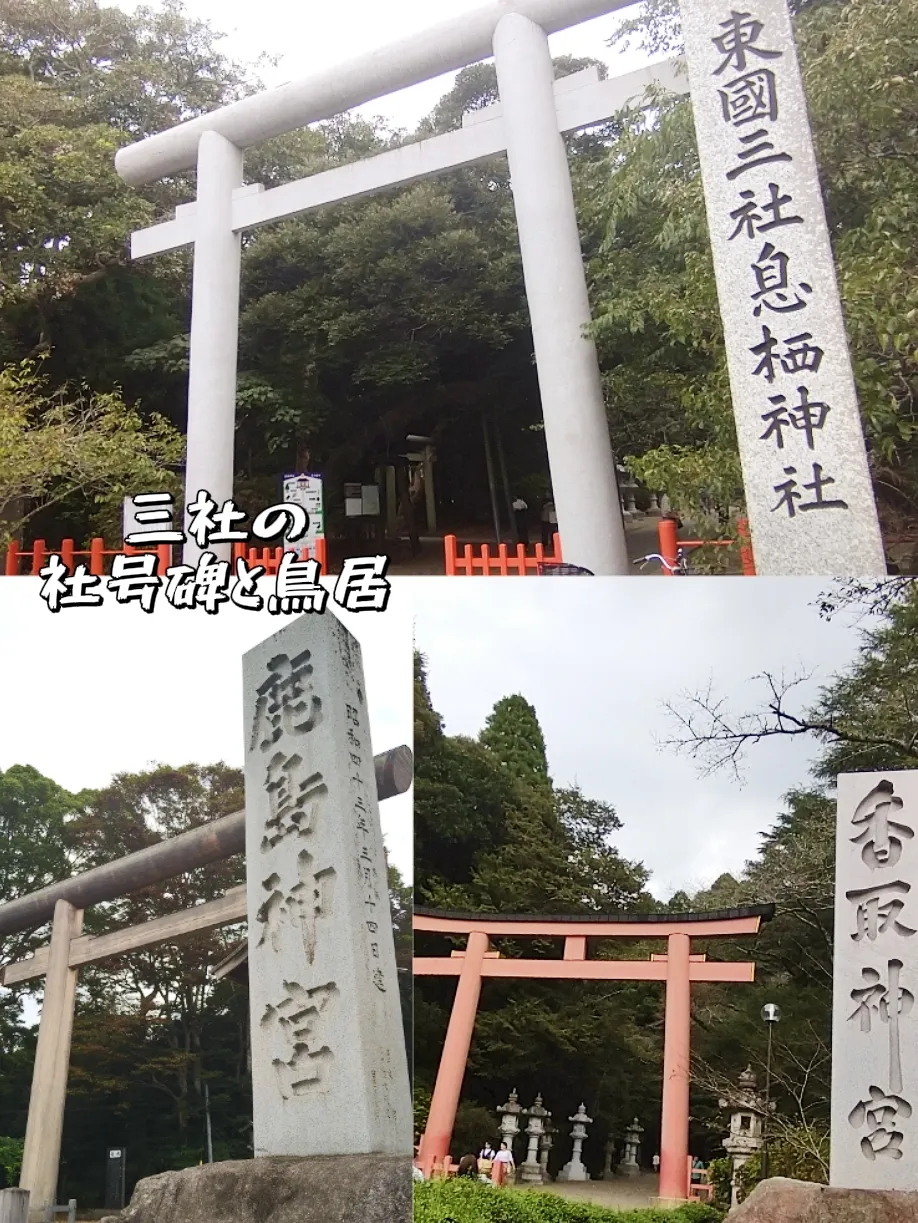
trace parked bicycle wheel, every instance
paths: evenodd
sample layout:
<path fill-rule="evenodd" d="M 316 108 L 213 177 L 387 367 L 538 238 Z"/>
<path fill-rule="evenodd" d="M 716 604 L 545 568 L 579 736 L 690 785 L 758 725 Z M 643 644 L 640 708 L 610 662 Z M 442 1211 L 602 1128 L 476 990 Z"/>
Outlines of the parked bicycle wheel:
<path fill-rule="evenodd" d="M 582 567 L 564 563 L 555 563 L 547 562 L 538 566 L 537 573 L 540 576 L 595 576 L 594 572 Z"/>

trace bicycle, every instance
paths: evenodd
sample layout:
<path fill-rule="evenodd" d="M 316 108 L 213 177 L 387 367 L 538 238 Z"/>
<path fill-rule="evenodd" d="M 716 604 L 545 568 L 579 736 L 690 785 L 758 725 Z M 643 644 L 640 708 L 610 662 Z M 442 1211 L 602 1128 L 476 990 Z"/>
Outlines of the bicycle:
<path fill-rule="evenodd" d="M 660 554 L 651 554 L 638 558 L 631 563 L 639 565 L 643 568 L 651 561 L 658 561 L 662 569 L 672 576 L 687 576 L 691 574 L 691 570 L 688 557 L 688 550 L 680 547 L 676 553 L 676 561 L 673 565 Z"/>
<path fill-rule="evenodd" d="M 537 566 L 537 576 L 595 576 L 594 572 L 582 567 L 570 564 L 555 562 L 545 562 Z"/>

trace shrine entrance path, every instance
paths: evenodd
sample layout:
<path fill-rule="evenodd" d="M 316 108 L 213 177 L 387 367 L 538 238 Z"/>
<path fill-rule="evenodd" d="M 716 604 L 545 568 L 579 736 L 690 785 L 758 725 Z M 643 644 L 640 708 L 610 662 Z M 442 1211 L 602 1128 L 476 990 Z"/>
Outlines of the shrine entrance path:
<path fill-rule="evenodd" d="M 421 555 L 411 557 L 407 538 L 400 539 L 397 544 L 389 543 L 388 550 L 391 560 L 388 572 L 393 576 L 442 576 L 444 572 L 444 550 L 441 536 L 421 536 Z M 629 557 L 632 561 L 644 555 L 658 552 L 657 518 L 645 518 L 626 522 L 626 541 Z M 375 554 L 375 543 L 352 542 L 344 544 L 336 542 L 332 547 L 331 572 L 336 573 L 344 556 L 361 556 Z M 493 533 L 482 527 L 474 527 L 458 532 L 461 543 L 474 543 L 477 550 L 481 543 L 493 543 Z M 644 570 L 634 569 L 634 576 L 660 576 L 659 564 L 651 564 Z M 533 541 L 538 537 L 536 529 L 532 536 Z"/>
<path fill-rule="evenodd" d="M 554 1182 L 543 1185 L 517 1185 L 516 1189 L 541 1191 L 572 1199 L 584 1201 L 610 1209 L 631 1210 L 650 1207 L 658 1192 L 658 1176 L 650 1172 L 634 1178 L 617 1177 L 611 1181 L 594 1180 L 586 1182 Z"/>

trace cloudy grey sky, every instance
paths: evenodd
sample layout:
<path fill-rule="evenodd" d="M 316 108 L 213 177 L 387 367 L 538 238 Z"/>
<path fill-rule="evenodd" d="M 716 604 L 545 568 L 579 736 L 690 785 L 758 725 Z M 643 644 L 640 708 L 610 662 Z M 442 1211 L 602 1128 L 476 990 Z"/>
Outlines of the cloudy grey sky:
<path fill-rule="evenodd" d="M 801 694 L 811 695 L 854 657 L 860 636 L 851 618 L 822 621 L 812 602 L 827 583 L 806 579 L 697 579 L 685 581 L 452 581 L 448 599 L 438 581 L 414 579 L 416 645 L 428 658 L 431 696 L 449 734 L 478 735 L 496 699 L 520 692 L 536 709 L 545 736 L 550 772 L 558 785 L 579 784 L 587 796 L 612 803 L 625 826 L 615 841 L 625 856 L 643 861 L 652 872 L 651 889 L 658 898 L 706 886 L 724 871 L 738 872 L 757 848 L 759 832 L 773 823 L 785 792 L 806 780 L 815 745 L 804 740 L 772 740 L 750 750 L 741 785 L 727 772 L 702 779 L 694 762 L 658 745 L 673 732 L 662 703 L 713 684 L 738 712 L 753 707 L 763 689 L 749 681 L 760 672 L 816 672 Z"/>
<path fill-rule="evenodd" d="M 0 581 L 0 642 L 4 642 L 0 710 L 0 771 L 14 764 L 29 764 L 71 791 L 105 786 L 116 772 L 144 770 L 154 763 L 243 765 L 242 654 L 284 626 L 286 619 L 224 606 L 215 617 L 198 611 L 179 612 L 161 601 L 149 617 L 137 605 L 63 610 L 53 616 L 39 599 L 40 580 L 26 577 Z M 374 752 L 413 742 L 410 608 L 395 590 L 385 613 L 335 611 L 362 645 Z M 380 804 L 382 828 L 391 859 L 409 880 L 412 872 L 412 800 L 410 792 Z"/>
<path fill-rule="evenodd" d="M 398 0 L 338 0 L 333 4 L 296 4 L 286 0 L 185 0 L 186 10 L 226 35 L 222 47 L 231 57 L 251 63 L 262 55 L 280 58 L 276 66 L 265 66 L 260 74 L 269 88 L 351 60 L 482 5 L 483 0 Z M 638 52 L 621 53 L 605 45 L 621 18 L 615 15 L 585 23 L 552 36 L 550 43 L 553 55 L 591 56 L 610 64 L 615 76 L 642 66 L 649 60 Z M 395 128 L 411 130 L 452 86 L 452 74 L 421 84 L 359 109 L 364 116 L 381 115 Z M 119 7 L 131 12 L 148 0 L 120 0 Z M 636 10 L 634 6 L 620 11 L 629 16 Z M 160 7 L 159 0 L 153 0 L 152 8 Z"/>

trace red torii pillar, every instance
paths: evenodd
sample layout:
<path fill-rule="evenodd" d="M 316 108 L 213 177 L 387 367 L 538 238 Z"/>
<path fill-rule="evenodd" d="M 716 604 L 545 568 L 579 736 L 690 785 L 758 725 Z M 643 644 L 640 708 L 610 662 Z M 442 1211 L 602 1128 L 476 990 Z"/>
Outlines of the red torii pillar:
<path fill-rule="evenodd" d="M 749 962 L 714 963 L 691 953 L 691 940 L 756 935 L 762 922 L 773 917 L 774 906 L 768 905 L 705 914 L 617 915 L 598 917 L 555 918 L 484 915 L 439 914 L 428 910 L 414 910 L 414 931 L 467 937 L 466 950 L 447 957 L 414 957 L 414 975 L 458 976 L 458 983 L 419 1157 L 425 1173 L 447 1156 L 467 1062 L 483 979 L 489 977 L 570 980 L 654 980 L 666 983 L 659 1197 L 673 1201 L 686 1200 L 689 1190 L 687 1174 L 689 1118 L 691 982 L 751 983 L 756 966 Z M 644 960 L 587 960 L 586 938 L 667 939 L 667 954 Z M 490 936 L 563 937 L 563 960 L 502 959 L 488 950 Z"/>

